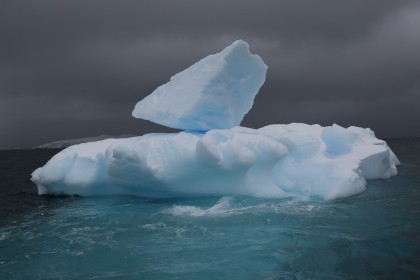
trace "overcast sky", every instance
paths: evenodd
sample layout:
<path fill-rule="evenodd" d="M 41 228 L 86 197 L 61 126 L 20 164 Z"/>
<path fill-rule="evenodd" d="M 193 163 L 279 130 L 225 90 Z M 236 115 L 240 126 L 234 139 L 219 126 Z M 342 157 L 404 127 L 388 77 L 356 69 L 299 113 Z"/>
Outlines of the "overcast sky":
<path fill-rule="evenodd" d="M 136 103 L 174 75 L 207 55 L 218 52 L 238 38 L 248 42 L 253 53 L 259 54 L 269 67 L 266 82 L 255 99 L 254 106 L 242 122 L 243 126 L 260 127 L 268 124 L 298 122 L 369 127 L 381 138 L 398 137 L 420 137 L 420 1 L 387 0 L 273 1 L 202 1 L 198 0 L 182 1 L 104 1 L 35 1 L 1 0 L 0 5 L 0 149 L 35 146 L 56 140 L 100 135 L 139 134 L 166 130 L 162 127 L 130 116 Z"/>

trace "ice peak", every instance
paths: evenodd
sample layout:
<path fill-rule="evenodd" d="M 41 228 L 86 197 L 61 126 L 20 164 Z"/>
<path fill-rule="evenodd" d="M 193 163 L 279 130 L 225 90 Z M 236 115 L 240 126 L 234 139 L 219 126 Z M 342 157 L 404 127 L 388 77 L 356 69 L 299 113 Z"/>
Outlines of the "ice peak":
<path fill-rule="evenodd" d="M 192 131 L 205 131 L 220 128 L 231 128 L 240 124 L 244 116 L 252 107 L 254 98 L 265 80 L 267 67 L 259 56 L 250 53 L 249 46 L 245 41 L 237 40 L 217 54 L 207 56 L 183 71 L 173 76 L 168 83 L 160 86 L 148 96 L 136 104 L 132 116 L 144 119 L 169 127 Z"/>

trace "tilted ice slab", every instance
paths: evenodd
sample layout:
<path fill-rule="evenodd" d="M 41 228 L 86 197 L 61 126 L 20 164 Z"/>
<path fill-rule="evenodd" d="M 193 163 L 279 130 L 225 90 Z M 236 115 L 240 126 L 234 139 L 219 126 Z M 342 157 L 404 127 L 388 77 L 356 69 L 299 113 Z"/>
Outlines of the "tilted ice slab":
<path fill-rule="evenodd" d="M 264 197 L 305 196 L 332 199 L 353 195 L 365 191 L 366 179 L 376 179 L 389 178 L 397 174 L 398 159 L 384 141 L 377 139 L 371 130 L 354 127 L 345 128 L 335 125 L 325 128 L 318 125 L 291 124 L 287 125 L 272 125 L 258 129 L 239 127 L 211 130 L 205 133 L 147 134 L 143 136 L 121 139 L 111 139 L 72 146 L 55 155 L 45 166 L 34 171 L 31 180 L 37 184 L 39 194 L 76 194 L 84 196 L 114 194 L 130 194 L 148 197 L 198 196 L 213 195 L 243 195 Z"/>
<path fill-rule="evenodd" d="M 208 56 L 181 72 L 172 77 L 169 82 L 159 87 L 151 94 L 136 104 L 132 115 L 137 118 L 141 118 L 169 127 L 193 131 L 206 131 L 212 129 L 222 129 L 231 128 L 240 124 L 244 116 L 252 107 L 254 98 L 265 81 L 267 67 L 258 55 L 252 55 L 246 42 L 238 40 L 217 54 Z"/>

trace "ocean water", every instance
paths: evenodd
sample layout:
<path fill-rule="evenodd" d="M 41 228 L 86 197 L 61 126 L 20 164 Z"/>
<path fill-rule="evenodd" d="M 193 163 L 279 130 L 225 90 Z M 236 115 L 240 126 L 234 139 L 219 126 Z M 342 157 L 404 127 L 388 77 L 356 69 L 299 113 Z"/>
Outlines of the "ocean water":
<path fill-rule="evenodd" d="M 388 180 L 369 181 L 367 191 L 356 196 L 332 201 L 311 200 L 300 198 L 262 199 L 247 197 L 211 197 L 168 199 L 145 199 L 131 196 L 86 198 L 78 197 L 38 197 L 24 190 L 12 195 L 20 206 L 31 203 L 31 208 L 24 208 L 18 213 L 8 212 L 10 217 L 5 217 L 0 229 L 0 279 L 281 279 L 420 279 L 420 139 L 407 139 L 388 142 L 401 161 L 398 176 Z M 26 176 L 31 162 L 44 161 L 50 151 L 39 150 L 35 157 L 32 151 L 13 151 L 1 154 L 3 165 L 11 162 L 17 165 L 24 160 L 29 160 L 28 168 L 15 172 L 19 177 Z M 14 177 L 8 176 L 8 188 L 15 186 Z M 9 166 L 9 172 L 19 169 Z M 18 188 L 27 183 L 20 182 Z M 29 188 L 36 187 L 27 182 Z"/>

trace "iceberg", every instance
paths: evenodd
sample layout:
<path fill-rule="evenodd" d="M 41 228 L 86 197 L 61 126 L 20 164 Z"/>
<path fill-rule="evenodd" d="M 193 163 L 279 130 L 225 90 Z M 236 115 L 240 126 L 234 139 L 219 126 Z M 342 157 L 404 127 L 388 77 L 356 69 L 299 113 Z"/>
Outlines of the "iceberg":
<path fill-rule="evenodd" d="M 66 148 L 73 145 L 89 142 L 98 141 L 107 139 L 112 138 L 125 138 L 134 136 L 135 135 L 127 134 L 117 136 L 103 135 L 102 135 L 91 137 L 73 139 L 57 140 L 59 141 L 49 142 L 33 148 L 37 149 L 39 148 L 44 149 L 61 149 Z"/>
<path fill-rule="evenodd" d="M 242 119 L 252 106 L 254 97 L 264 81 L 267 67 L 258 56 L 250 54 L 248 45 L 242 41 L 236 41 L 221 52 L 207 57 L 172 78 L 170 82 L 160 87 L 136 105 L 132 115 L 172 127 L 185 130 L 178 133 L 152 133 L 129 138 L 109 139 L 70 146 L 56 155 L 44 166 L 32 172 L 32 180 L 37 186 L 39 194 L 92 196 L 116 194 L 135 195 L 146 197 L 166 197 L 243 195 L 261 197 L 282 197 L 286 196 L 315 197 L 327 200 L 355 195 L 365 190 L 366 180 L 389 178 L 397 174 L 398 159 L 384 141 L 376 138 L 372 130 L 353 126 L 345 128 L 335 124 L 327 127 L 297 123 L 287 124 L 275 124 L 256 129 L 238 126 Z"/>
<path fill-rule="evenodd" d="M 389 178 L 397 174 L 398 159 L 384 141 L 377 139 L 371 130 L 354 127 L 345 128 L 335 125 L 327 127 L 295 123 L 286 125 L 277 124 L 255 129 L 240 127 L 229 129 L 216 129 L 203 133 L 182 132 L 178 133 L 155 133 L 124 139 L 111 139 L 72 146 L 55 155 L 45 166 L 34 171 L 31 178 L 37 185 L 39 194 L 70 195 L 80 195 L 84 196 L 114 194 L 126 194 L 148 197 L 207 196 L 241 195 L 265 197 L 301 196 L 328 199 L 342 198 L 365 191 L 366 179 Z"/>
<path fill-rule="evenodd" d="M 136 104 L 132 114 L 136 118 L 140 118 L 173 128 L 194 131 L 206 131 L 212 129 L 220 129 L 231 128 L 240 124 L 243 118 L 252 107 L 254 98 L 265 81 L 267 67 L 258 55 L 252 55 L 246 42 L 238 40 L 217 54 L 208 56 L 181 72 L 172 77 L 169 82 L 159 87 L 152 93 Z"/>

